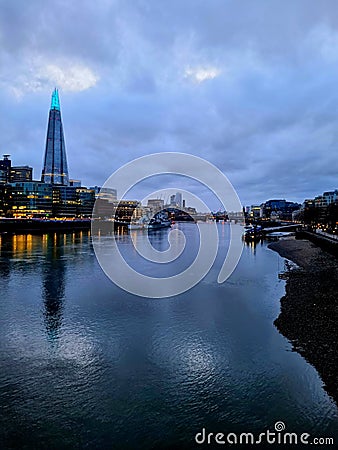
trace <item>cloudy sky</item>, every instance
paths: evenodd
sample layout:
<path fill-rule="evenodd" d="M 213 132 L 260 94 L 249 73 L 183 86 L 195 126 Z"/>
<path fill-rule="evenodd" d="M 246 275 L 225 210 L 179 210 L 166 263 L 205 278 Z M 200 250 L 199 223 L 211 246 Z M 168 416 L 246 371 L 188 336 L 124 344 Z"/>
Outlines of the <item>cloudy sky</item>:
<path fill-rule="evenodd" d="M 259 203 L 271 197 L 299 201 L 338 186 L 338 3 L 334 0 L 264 0 L 246 1 L 228 0 L 80 0 L 0 0 L 0 153 L 10 153 L 14 165 L 33 165 L 35 178 L 40 178 L 51 90 L 59 86 L 70 176 L 81 179 L 84 185 L 101 185 L 112 172 L 128 161 L 153 152 L 171 151 L 186 152 L 205 158 L 219 167 L 233 184 L 244 204 Z"/>

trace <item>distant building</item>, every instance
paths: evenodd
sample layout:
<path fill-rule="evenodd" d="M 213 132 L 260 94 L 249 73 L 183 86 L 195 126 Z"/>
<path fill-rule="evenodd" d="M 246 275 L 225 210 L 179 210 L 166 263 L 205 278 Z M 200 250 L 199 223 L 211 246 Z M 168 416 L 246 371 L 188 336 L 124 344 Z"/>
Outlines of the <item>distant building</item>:
<path fill-rule="evenodd" d="M 107 218 L 111 218 L 114 216 L 115 210 L 113 204 L 106 199 L 98 198 L 96 198 L 96 199 L 93 211 L 93 216 L 100 219 Z"/>
<path fill-rule="evenodd" d="M 261 205 L 262 213 L 262 217 L 273 220 L 292 220 L 292 213 L 295 211 L 300 209 L 301 205 L 297 203 L 287 201 L 284 199 L 272 199 L 274 200 L 269 200 Z"/>
<path fill-rule="evenodd" d="M 115 202 L 116 209 L 115 210 L 115 219 L 123 222 L 127 222 L 131 220 L 132 216 L 135 220 L 136 219 L 142 216 L 142 210 L 140 202 L 136 200 L 122 200 Z"/>
<path fill-rule="evenodd" d="M 65 143 L 62 123 L 58 90 L 54 89 L 52 96 L 51 105 L 49 116 L 47 133 L 43 168 L 42 172 L 41 181 L 45 183 L 49 183 L 57 185 L 62 185 L 69 186 L 69 179 Z"/>
<path fill-rule="evenodd" d="M 142 216 L 142 210 L 141 203 L 136 200 L 123 200 L 111 202 L 104 198 L 98 197 L 95 202 L 95 207 L 93 211 L 93 216 L 100 219 L 107 218 L 114 218 L 118 221 L 125 222 L 129 222 L 133 218 L 135 219 Z"/>
<path fill-rule="evenodd" d="M 101 187 L 95 185 L 95 186 L 88 187 L 90 188 L 88 189 L 94 190 L 95 194 L 96 197 L 99 193 L 101 189 Z"/>
<path fill-rule="evenodd" d="M 70 179 L 69 182 L 69 186 L 76 187 L 81 187 L 81 182 L 80 180 Z"/>
<path fill-rule="evenodd" d="M 256 219 L 261 217 L 262 215 L 262 209 L 260 205 L 251 205 L 250 210 L 249 216 L 252 218 Z"/>
<path fill-rule="evenodd" d="M 95 201 L 95 194 L 94 190 L 83 187 L 67 186 L 59 186 L 53 185 L 53 216 L 60 217 L 91 217 Z"/>
<path fill-rule="evenodd" d="M 302 205 L 302 209 L 309 208 L 311 208 L 315 206 L 315 202 L 314 199 L 305 199 Z"/>
<path fill-rule="evenodd" d="M 3 217 L 8 216 L 11 208 L 11 186 L 7 184 L 3 183 L 4 184 L 0 183 L 0 216 Z"/>
<path fill-rule="evenodd" d="M 108 200 L 110 202 L 115 202 L 117 199 L 117 191 L 116 189 L 104 187 L 105 188 L 98 188 L 97 198 Z"/>
<path fill-rule="evenodd" d="M 90 217 L 92 214 L 93 209 L 95 201 L 95 192 L 93 189 L 89 189 L 82 187 L 76 189 L 77 203 L 77 216 L 86 217 Z"/>
<path fill-rule="evenodd" d="M 189 214 L 190 215 L 196 215 L 197 213 L 196 208 L 192 207 L 185 207 L 185 212 Z"/>
<path fill-rule="evenodd" d="M 314 202 L 316 207 L 324 208 L 329 206 L 329 205 L 338 201 L 338 190 L 334 190 L 336 191 L 329 191 L 325 192 L 321 195 L 315 197 Z"/>
<path fill-rule="evenodd" d="M 27 166 L 12 166 L 10 172 L 10 180 L 12 183 L 15 182 L 19 182 L 32 181 L 33 175 L 33 168 L 29 166 L 25 165 Z"/>
<path fill-rule="evenodd" d="M 181 208 L 182 206 L 182 193 L 178 192 L 175 195 L 175 202 L 177 207 Z"/>
<path fill-rule="evenodd" d="M 164 200 L 162 199 L 148 199 L 147 206 L 148 207 L 150 208 L 153 213 L 158 211 L 163 210 L 164 206 Z"/>
<path fill-rule="evenodd" d="M 2 160 L 0 160 L 0 183 L 7 183 L 10 181 L 11 169 L 11 161 L 9 158 L 10 155 L 8 154 L 4 154 Z"/>
<path fill-rule="evenodd" d="M 174 194 L 170 196 L 170 206 L 174 207 L 175 205 L 176 207 L 176 195 Z"/>

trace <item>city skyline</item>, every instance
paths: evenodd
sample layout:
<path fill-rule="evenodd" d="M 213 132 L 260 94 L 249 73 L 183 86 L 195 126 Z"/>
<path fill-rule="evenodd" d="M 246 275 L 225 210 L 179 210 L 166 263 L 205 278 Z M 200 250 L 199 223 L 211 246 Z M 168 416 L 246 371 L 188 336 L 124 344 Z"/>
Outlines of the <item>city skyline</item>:
<path fill-rule="evenodd" d="M 134 158 L 160 151 L 177 151 L 191 153 L 209 160 L 225 173 L 236 189 L 243 205 L 258 204 L 269 198 L 285 198 L 297 202 L 337 188 L 338 163 L 335 156 L 338 142 L 335 86 L 338 70 L 337 42 L 338 6 L 332 3 L 300 2 L 297 7 L 276 2 L 276 8 L 265 9 L 264 2 L 259 1 L 243 10 L 235 2 L 219 3 L 185 2 L 185 20 L 181 20 L 181 8 L 179 2 L 173 2 L 162 11 L 159 2 L 147 2 L 148 6 L 126 2 L 103 3 L 94 6 L 85 1 L 80 9 L 73 5 L 63 5 L 64 12 L 56 28 L 46 27 L 59 3 L 40 2 L 36 0 L 27 5 L 19 2 L 0 6 L 1 58 L 0 96 L 2 145 L 1 153 L 9 153 L 17 165 L 29 164 L 35 168 L 35 179 L 42 168 L 47 104 L 51 90 L 57 85 L 61 92 L 69 163 L 74 177 L 82 180 L 85 186 L 101 185 L 114 170 Z M 149 180 L 140 196 L 159 186 Z M 227 20 L 228 15 L 235 17 L 236 28 Z M 74 25 L 72 18 L 75 8 L 79 19 Z M 179 188 L 175 180 L 168 188 Z M 294 16 L 294 22 L 286 19 Z"/>
<path fill-rule="evenodd" d="M 68 184 L 81 186 L 81 180 L 71 180 L 69 176 L 68 169 L 66 148 L 64 138 L 61 114 L 61 108 L 58 90 L 56 86 L 52 92 L 47 128 L 45 149 L 44 156 L 44 162 L 41 174 L 41 182 L 55 185 L 68 186 Z M 161 199 L 167 198 L 166 205 L 167 206 L 176 202 L 177 206 L 182 206 L 182 188 L 174 187 L 147 192 L 143 199 L 138 198 L 136 193 L 140 191 L 138 183 L 127 192 L 131 193 L 135 193 L 135 198 L 144 206 L 149 199 Z M 336 194 L 338 190 L 334 189 L 333 191 L 327 191 L 322 194 L 316 192 L 316 197 L 304 199 L 301 203 L 317 200 L 318 204 L 325 195 Z M 243 205 L 243 208 L 254 208 L 264 206 L 265 202 L 285 200 L 279 199 L 266 199 L 262 202 L 257 202 L 250 205 Z M 184 203 L 188 199 L 193 207 L 195 206 L 194 194 L 183 189 L 185 197 Z M 196 190 L 196 184 L 193 180 L 189 180 L 191 191 Z M 27 165 L 18 168 L 21 170 L 30 170 L 32 175 L 33 168 Z M 207 206 L 199 212 L 211 212 L 213 208 Z M 178 178 L 174 174 L 161 175 L 172 178 Z M 4 159 L 11 155 L 5 154 Z M 35 178 L 35 182 L 39 182 L 38 178 Z M 214 194 L 214 201 L 218 201 Z M 179 196 L 180 200 L 176 201 Z M 182 177 L 178 176 L 179 180 Z"/>

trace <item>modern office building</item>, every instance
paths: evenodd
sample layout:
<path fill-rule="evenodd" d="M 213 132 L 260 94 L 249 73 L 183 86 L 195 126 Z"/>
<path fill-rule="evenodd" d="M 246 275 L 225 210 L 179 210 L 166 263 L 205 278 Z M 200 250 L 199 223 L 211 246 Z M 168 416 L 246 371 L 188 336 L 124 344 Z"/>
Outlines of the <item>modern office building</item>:
<path fill-rule="evenodd" d="M 11 198 L 12 194 L 11 187 L 10 185 L 4 183 L 0 183 L 0 217 L 5 217 L 8 215 L 11 208 Z"/>
<path fill-rule="evenodd" d="M 56 185 L 62 185 L 69 186 L 69 179 L 65 145 L 60 106 L 58 90 L 55 88 L 52 94 L 51 107 L 49 112 L 49 116 L 47 133 L 43 168 L 42 172 L 41 181 L 45 183 L 50 183 Z"/>
<path fill-rule="evenodd" d="M 33 181 L 29 182 L 23 182 L 11 183 L 10 215 L 14 217 L 43 217 L 50 216 L 52 212 L 53 189 L 51 184 L 47 184 L 37 181 Z"/>
<path fill-rule="evenodd" d="M 77 202 L 76 187 L 66 186 L 59 186 L 53 185 L 53 215 L 56 217 L 75 217 L 77 212 Z"/>
<path fill-rule="evenodd" d="M 7 183 L 25 181 L 32 181 L 32 177 L 33 171 L 32 167 L 27 165 L 23 166 L 12 166 L 12 162 L 9 158 L 10 154 L 5 154 L 0 162 L 0 183 Z"/>
<path fill-rule="evenodd" d="M 170 196 L 170 206 L 175 207 L 176 205 L 176 198 L 175 194 L 174 194 Z"/>
<path fill-rule="evenodd" d="M 175 195 L 175 202 L 177 207 L 181 208 L 182 206 L 182 193 L 178 192 Z"/>
<path fill-rule="evenodd" d="M 7 183 L 10 181 L 11 169 L 11 161 L 9 158 L 10 155 L 8 154 L 4 154 L 2 160 L 0 160 L 0 183 Z"/>
<path fill-rule="evenodd" d="M 77 216 L 82 217 L 91 217 L 93 209 L 95 202 L 95 192 L 93 189 L 83 188 L 85 187 L 81 187 L 76 189 L 77 199 L 78 204 L 77 207 Z"/>
<path fill-rule="evenodd" d="M 67 186 L 61 186 L 53 185 L 53 216 L 58 217 L 87 217 L 91 216 L 95 200 L 95 194 L 94 190 L 83 187 Z"/>
<path fill-rule="evenodd" d="M 112 188 L 108 188 L 106 187 L 102 188 L 95 186 L 96 187 L 92 187 L 89 189 L 94 189 L 96 194 L 97 198 L 106 200 L 110 202 L 114 202 L 117 201 L 117 190 Z"/>
<path fill-rule="evenodd" d="M 33 168 L 27 165 L 25 166 L 12 166 L 10 172 L 10 181 L 13 182 L 17 182 L 32 181 L 33 172 Z"/>

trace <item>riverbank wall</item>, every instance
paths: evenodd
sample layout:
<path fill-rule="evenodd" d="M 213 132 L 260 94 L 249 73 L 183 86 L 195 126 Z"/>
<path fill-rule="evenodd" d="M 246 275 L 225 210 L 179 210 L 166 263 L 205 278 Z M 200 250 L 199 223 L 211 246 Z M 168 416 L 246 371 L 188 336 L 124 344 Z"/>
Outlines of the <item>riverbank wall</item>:
<path fill-rule="evenodd" d="M 305 231 L 299 231 L 297 232 L 296 233 L 296 239 L 305 239 L 313 243 L 322 249 L 335 256 L 338 257 L 338 240 L 331 239 L 328 237 L 316 233 Z"/>
<path fill-rule="evenodd" d="M 61 232 L 68 232 L 85 230 L 89 230 L 91 226 L 90 219 L 59 220 L 48 220 L 26 219 L 0 219 L 0 233 L 10 233 L 15 234 L 36 233 Z"/>

